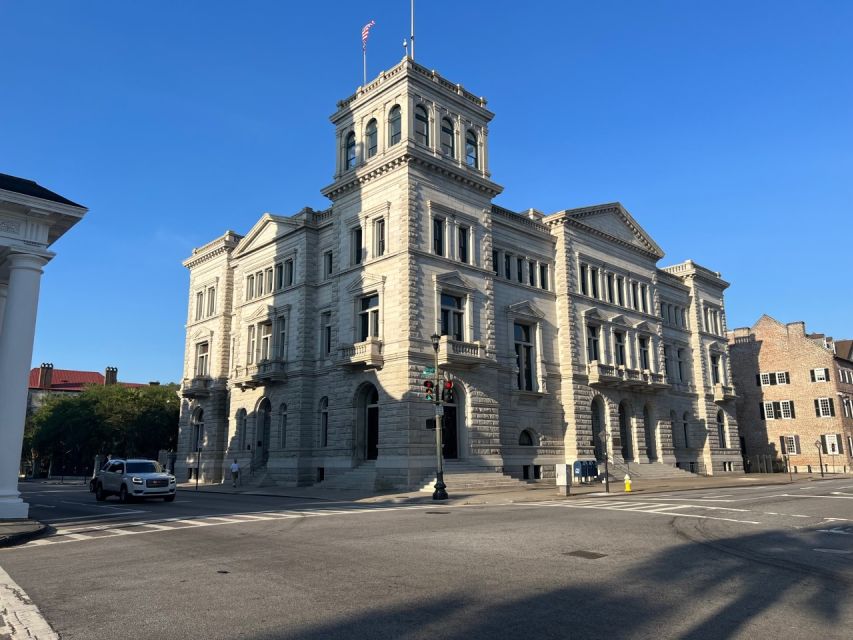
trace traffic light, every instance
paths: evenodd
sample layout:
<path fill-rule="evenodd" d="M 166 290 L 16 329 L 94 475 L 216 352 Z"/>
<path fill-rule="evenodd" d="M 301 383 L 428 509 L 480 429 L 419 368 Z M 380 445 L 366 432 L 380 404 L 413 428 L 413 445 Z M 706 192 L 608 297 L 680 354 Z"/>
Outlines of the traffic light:
<path fill-rule="evenodd" d="M 442 398 L 444 402 L 450 403 L 454 403 L 454 399 L 453 380 L 444 380 L 444 388 L 442 394 Z"/>
<path fill-rule="evenodd" d="M 425 396 L 427 401 L 433 401 L 435 392 L 434 385 L 433 381 L 427 380 L 423 382 Z"/>

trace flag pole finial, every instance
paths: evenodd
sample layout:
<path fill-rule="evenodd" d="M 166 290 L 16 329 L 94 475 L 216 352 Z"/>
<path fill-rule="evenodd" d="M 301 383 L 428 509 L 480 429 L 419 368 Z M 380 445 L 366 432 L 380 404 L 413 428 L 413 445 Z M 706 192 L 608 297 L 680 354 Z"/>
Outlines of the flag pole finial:
<path fill-rule="evenodd" d="M 415 57 L 415 32 L 414 9 L 414 0 L 411 0 L 410 5 L 411 29 L 410 37 L 411 47 L 411 57 L 413 61 Z"/>

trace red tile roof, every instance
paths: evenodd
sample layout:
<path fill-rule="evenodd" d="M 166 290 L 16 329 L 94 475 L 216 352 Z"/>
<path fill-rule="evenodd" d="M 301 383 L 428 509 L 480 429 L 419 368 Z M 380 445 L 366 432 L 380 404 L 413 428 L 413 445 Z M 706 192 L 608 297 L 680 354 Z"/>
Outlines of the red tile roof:
<path fill-rule="evenodd" d="M 98 385 L 103 386 L 105 378 L 103 374 L 99 372 L 53 369 L 52 374 L 52 383 L 50 389 L 57 391 L 83 391 L 87 385 Z M 39 380 L 40 368 L 33 368 L 30 372 L 28 385 L 30 389 L 40 389 Z M 118 382 L 122 386 L 134 388 L 148 386 L 146 384 Z"/>

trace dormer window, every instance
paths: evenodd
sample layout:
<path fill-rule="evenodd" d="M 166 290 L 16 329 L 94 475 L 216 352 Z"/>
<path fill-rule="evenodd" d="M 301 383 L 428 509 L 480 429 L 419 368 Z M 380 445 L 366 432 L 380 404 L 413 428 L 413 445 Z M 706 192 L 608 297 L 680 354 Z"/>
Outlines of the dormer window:
<path fill-rule="evenodd" d="M 469 130 L 466 133 L 466 162 L 468 166 L 475 169 L 479 169 L 478 144 L 477 136 L 473 131 Z"/>
<path fill-rule="evenodd" d="M 455 158 L 455 141 L 453 124 L 449 118 L 443 118 L 441 125 L 441 150 L 444 155 L 450 158 Z"/>
<path fill-rule="evenodd" d="M 427 111 L 424 107 L 419 105 L 415 109 L 415 140 L 416 142 L 425 146 L 429 146 L 429 119 Z"/>
<path fill-rule="evenodd" d="M 356 162 L 356 147 L 355 134 L 351 132 L 346 136 L 345 153 L 345 166 L 347 170 L 355 168 Z"/>
<path fill-rule="evenodd" d="M 388 122 L 389 132 L 388 136 L 389 140 L 389 146 L 399 143 L 401 139 L 401 108 L 398 106 L 394 106 L 389 113 L 389 124 Z"/>
<path fill-rule="evenodd" d="M 365 131 L 367 159 L 376 155 L 378 148 L 377 125 L 377 121 L 373 118 L 368 124 Z"/>

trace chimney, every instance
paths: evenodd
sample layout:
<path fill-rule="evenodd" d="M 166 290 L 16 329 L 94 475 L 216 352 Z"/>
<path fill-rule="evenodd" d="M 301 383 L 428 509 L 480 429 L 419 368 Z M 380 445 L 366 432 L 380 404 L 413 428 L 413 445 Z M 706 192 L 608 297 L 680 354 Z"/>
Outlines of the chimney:
<path fill-rule="evenodd" d="M 53 367 L 52 363 L 42 363 L 40 367 L 38 387 L 42 389 L 50 389 L 52 385 L 52 377 Z"/>
<path fill-rule="evenodd" d="M 115 385 L 117 382 L 117 367 L 107 367 L 105 371 L 104 380 L 104 386 Z"/>

